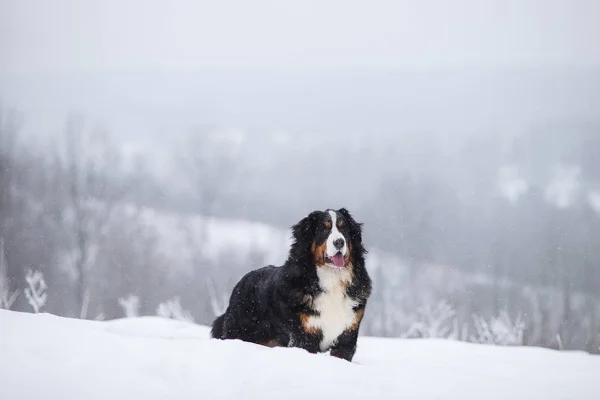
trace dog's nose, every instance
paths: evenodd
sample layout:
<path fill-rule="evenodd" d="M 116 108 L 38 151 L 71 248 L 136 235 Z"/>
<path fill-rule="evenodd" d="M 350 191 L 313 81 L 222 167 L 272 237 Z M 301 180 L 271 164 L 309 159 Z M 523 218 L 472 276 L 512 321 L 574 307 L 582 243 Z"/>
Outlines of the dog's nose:
<path fill-rule="evenodd" d="M 339 238 L 335 240 L 334 240 L 333 244 L 335 248 L 339 250 L 343 248 L 344 244 L 344 239 L 340 238 Z"/>

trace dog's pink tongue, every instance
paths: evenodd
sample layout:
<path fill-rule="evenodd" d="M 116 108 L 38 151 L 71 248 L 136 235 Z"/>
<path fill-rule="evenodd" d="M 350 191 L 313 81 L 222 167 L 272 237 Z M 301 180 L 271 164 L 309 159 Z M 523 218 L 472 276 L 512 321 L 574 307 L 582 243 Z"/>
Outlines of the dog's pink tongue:
<path fill-rule="evenodd" d="M 331 259 L 336 267 L 343 267 L 344 265 L 344 259 L 343 255 L 339 254 L 336 255 L 331 257 Z"/>

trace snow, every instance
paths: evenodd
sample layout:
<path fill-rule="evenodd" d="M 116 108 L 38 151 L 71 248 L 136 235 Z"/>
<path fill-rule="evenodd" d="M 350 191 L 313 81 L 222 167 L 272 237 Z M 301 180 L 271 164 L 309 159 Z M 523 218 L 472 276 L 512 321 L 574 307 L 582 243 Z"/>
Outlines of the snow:
<path fill-rule="evenodd" d="M 45 314 L 31 314 L 0 310 L 0 392 L 3 400 L 54 399 L 203 399 L 221 398 L 300 399 L 340 398 L 417 399 L 600 399 L 600 357 L 580 352 L 562 352 L 537 348 L 500 347 L 434 339 L 389 339 L 360 337 L 355 360 L 351 363 L 323 354 L 313 355 L 296 348 L 269 348 L 238 341 L 210 340 L 208 327 L 157 317 L 140 317 L 109 321 L 86 321 Z"/>

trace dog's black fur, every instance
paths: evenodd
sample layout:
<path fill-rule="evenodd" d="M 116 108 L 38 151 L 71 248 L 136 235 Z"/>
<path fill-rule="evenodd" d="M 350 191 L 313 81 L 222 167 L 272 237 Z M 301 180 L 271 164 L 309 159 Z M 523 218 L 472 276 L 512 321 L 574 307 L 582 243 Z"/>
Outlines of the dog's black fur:
<path fill-rule="evenodd" d="M 370 278 L 365 267 L 364 255 L 366 251 L 362 243 L 362 224 L 355 221 L 346 208 L 335 211 L 342 224 L 339 230 L 348 244 L 348 254 L 343 268 L 350 268 L 351 281 L 344 283 L 343 295 L 353 299 L 355 305 L 352 310 L 355 319 L 353 324 L 343 331 L 328 349 L 321 348 L 322 332 L 305 322 L 311 316 L 319 315 L 319 311 L 313 308 L 313 300 L 325 290 L 320 285 L 317 273 L 317 268 L 333 268 L 324 264 L 322 249 L 331 229 L 331 222 L 327 228 L 327 220 L 332 221 L 327 211 L 314 211 L 292 227 L 293 239 L 288 258 L 284 264 L 278 267 L 270 265 L 247 273 L 233 289 L 227 310 L 214 321 L 211 332 L 212 337 L 220 339 L 237 339 L 269 346 L 299 347 L 313 353 L 331 350 L 331 355 L 351 361 L 355 352 L 359 328 L 372 287 Z"/>

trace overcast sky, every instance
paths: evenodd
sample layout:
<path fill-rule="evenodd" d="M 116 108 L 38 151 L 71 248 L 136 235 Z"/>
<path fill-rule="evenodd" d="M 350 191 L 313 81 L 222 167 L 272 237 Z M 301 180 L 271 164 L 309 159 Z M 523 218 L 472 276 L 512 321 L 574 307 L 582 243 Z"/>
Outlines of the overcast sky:
<path fill-rule="evenodd" d="M 105 126 L 128 154 L 145 154 L 157 172 L 175 181 L 180 175 L 169 167 L 178 150 L 178 140 L 200 127 L 252 134 L 254 165 L 286 159 L 304 141 L 322 142 L 324 136 L 365 147 L 410 149 L 410 136 L 416 138 L 415 163 L 421 166 L 418 139 L 420 132 L 434 133 L 450 142 L 471 134 L 518 134 L 545 123 L 597 120 L 600 110 L 600 0 L 496 0 L 296 1 L 234 0 L 195 1 L 113 0 L 0 0 L 0 101 L 24 113 L 23 133 L 42 138 L 28 143 L 51 146 L 64 127 L 65 116 L 72 111 L 84 113 L 89 126 Z M 283 169 L 278 167 L 257 176 L 267 187 L 256 185 L 257 198 L 270 187 L 285 187 L 286 181 L 277 181 Z M 364 172 L 375 188 L 380 181 L 371 177 L 386 174 L 386 165 L 377 164 Z M 276 133 L 288 144 L 276 159 L 270 153 Z M 568 67 L 593 67 L 586 72 Z M 283 197 L 294 191 L 280 190 Z"/>
<path fill-rule="evenodd" d="M 91 1 L 69 0 L 0 0 L 0 72 L 25 72 L 151 68 L 156 69 L 243 68 L 332 68 L 482 66 L 600 66 L 600 0 L 551 0 L 357 1 L 353 0 L 333 1 L 195 1 L 113 0 Z"/>
<path fill-rule="evenodd" d="M 546 71 L 555 67 L 600 67 L 600 0 L 522 0 L 264 1 L 47 0 L 0 0 L 0 101 L 25 114 L 24 133 L 52 137 L 63 129 L 65 116 L 72 111 L 84 113 L 92 124 L 101 124 L 130 148 L 163 147 L 166 140 L 200 126 L 221 127 L 258 132 L 284 132 L 340 135 L 357 134 L 368 140 L 372 135 L 422 131 L 464 133 L 487 131 L 522 131 L 549 119 L 565 120 L 596 118 L 600 105 L 600 78 L 597 71 Z M 524 73 L 496 72 L 477 75 L 471 68 L 526 67 Z M 434 69 L 448 69 L 451 73 L 430 73 Z M 387 72 L 410 70 L 405 75 Z"/>

